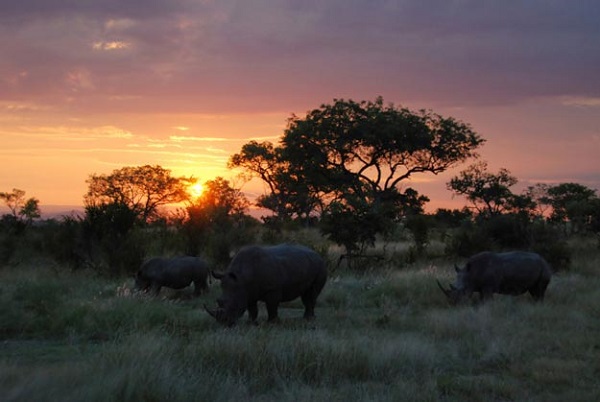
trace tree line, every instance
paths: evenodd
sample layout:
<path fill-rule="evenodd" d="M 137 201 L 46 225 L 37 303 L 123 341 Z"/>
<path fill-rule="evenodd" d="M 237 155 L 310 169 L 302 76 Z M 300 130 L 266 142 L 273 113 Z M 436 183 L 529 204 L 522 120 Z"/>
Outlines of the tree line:
<path fill-rule="evenodd" d="M 258 232 L 271 233 L 275 240 L 283 230 L 295 227 L 317 227 L 326 239 L 342 246 L 348 256 L 364 254 L 379 239 L 392 239 L 400 229 L 410 234 L 416 254 L 424 253 L 432 231 L 453 232 L 447 248 L 449 253 L 463 255 L 489 248 L 540 248 L 556 262 L 566 264 L 568 260 L 564 239 L 573 233 L 600 232 L 600 203 L 595 190 L 577 183 L 539 184 L 529 187 L 520 195 L 510 190 L 518 181 L 506 168 L 490 173 L 486 162 L 478 160 L 477 150 L 486 141 L 466 123 L 425 110 L 415 111 L 385 103 L 378 98 L 374 101 L 335 100 L 309 112 L 303 117 L 291 116 L 278 143 L 250 141 L 229 159 L 228 167 L 241 171 L 246 179 L 257 178 L 265 183 L 268 191 L 256 200 L 256 205 L 271 212 L 259 222 L 247 214 L 250 203 L 241 190 L 220 177 L 207 181 L 200 197 L 193 197 L 188 190 L 198 180 L 192 177 L 174 177 L 169 170 L 157 165 L 124 167 L 109 174 L 91 174 L 87 180 L 88 190 L 84 197 L 85 215 L 64 217 L 60 222 L 33 225 L 40 214 L 37 198 L 26 199 L 24 191 L 17 189 L 0 195 L 12 213 L 2 216 L 2 262 L 10 261 L 16 239 L 34 226 L 55 234 L 37 244 L 54 251 L 55 258 L 75 266 L 89 266 L 115 274 L 132 271 L 146 255 L 168 253 L 203 254 L 218 264 L 226 264 L 232 249 L 255 240 Z M 448 182 L 448 189 L 469 202 L 463 210 L 439 210 L 434 214 L 424 214 L 424 206 L 430 199 L 404 183 L 420 174 L 439 174 L 470 159 L 477 160 Z M 184 205 L 173 212 L 164 208 L 172 204 Z"/>

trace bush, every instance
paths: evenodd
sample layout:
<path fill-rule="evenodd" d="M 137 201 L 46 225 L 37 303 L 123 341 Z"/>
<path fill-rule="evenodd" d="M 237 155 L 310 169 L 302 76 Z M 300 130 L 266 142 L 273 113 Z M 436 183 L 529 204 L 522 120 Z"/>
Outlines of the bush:
<path fill-rule="evenodd" d="M 555 271 L 567 269 L 570 263 L 571 255 L 568 245 L 560 229 L 550 223 L 540 220 L 530 220 L 525 216 L 516 214 L 498 215 L 488 219 L 477 218 L 476 222 L 467 222 L 459 229 L 454 234 L 447 245 L 446 252 L 450 255 L 455 255 L 463 257 L 468 257 L 482 251 L 527 250 L 537 252 L 548 261 Z"/>
<path fill-rule="evenodd" d="M 486 219 L 479 218 L 476 220 L 477 224 L 482 226 L 486 234 L 499 249 L 528 249 L 531 244 L 531 237 L 530 233 L 531 227 L 531 223 L 527 215 L 515 214 L 503 214 L 492 216 Z"/>
<path fill-rule="evenodd" d="M 538 253 L 544 257 L 552 267 L 554 271 L 557 271 L 569 269 L 571 260 L 571 251 L 561 229 L 549 223 L 540 221 L 532 224 L 530 230 L 532 241 L 530 249 Z"/>
<path fill-rule="evenodd" d="M 125 204 L 113 203 L 86 207 L 86 216 L 82 223 L 82 241 L 88 262 L 93 267 L 110 275 L 118 275 L 132 273 L 137 270 L 144 258 L 144 235 L 142 226 L 138 219 L 137 213 Z"/>
<path fill-rule="evenodd" d="M 65 265 L 73 269 L 83 268 L 84 262 L 81 250 L 81 245 L 82 227 L 80 219 L 72 216 L 65 216 L 62 221 L 50 220 L 44 221 L 39 227 L 42 239 L 42 248 L 45 253 L 61 265 Z"/>
<path fill-rule="evenodd" d="M 418 215 L 412 215 L 408 217 L 405 224 L 407 229 L 411 232 L 415 247 L 418 255 L 422 254 L 426 247 L 429 242 L 429 224 L 426 216 L 420 214 Z"/>
<path fill-rule="evenodd" d="M 491 250 L 495 248 L 493 240 L 489 235 L 485 227 L 478 225 L 471 221 L 465 221 L 449 238 L 446 249 L 446 254 L 462 257 L 468 257 L 482 251 Z"/>

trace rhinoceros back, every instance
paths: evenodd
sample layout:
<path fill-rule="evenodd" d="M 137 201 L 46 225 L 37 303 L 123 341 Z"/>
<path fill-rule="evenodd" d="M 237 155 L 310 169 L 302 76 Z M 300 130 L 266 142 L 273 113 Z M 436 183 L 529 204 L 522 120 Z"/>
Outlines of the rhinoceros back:
<path fill-rule="evenodd" d="M 259 293 L 267 292 L 271 290 L 280 290 L 282 294 L 282 301 L 292 300 L 300 296 L 308 288 L 312 286 L 323 287 L 327 277 L 325 263 L 319 254 L 309 248 L 299 245 L 282 244 L 275 246 L 264 247 L 258 246 L 251 246 L 241 249 L 232 262 L 229 270 L 243 277 L 251 291 L 255 291 Z"/>
<path fill-rule="evenodd" d="M 156 281 L 161 285 L 175 288 L 179 288 L 187 286 L 193 281 L 205 281 L 207 276 L 208 270 L 206 264 L 202 259 L 197 257 L 184 256 L 182 257 L 167 258 L 161 257 L 156 257 L 149 260 L 143 265 L 142 270 L 144 276 L 149 279 Z"/>
<path fill-rule="evenodd" d="M 469 261 L 468 266 L 470 270 L 471 280 L 475 283 L 477 287 L 493 284 L 496 292 L 502 294 L 520 295 L 536 286 L 541 282 L 548 283 L 551 277 L 551 270 L 549 265 L 540 255 L 531 252 L 517 251 L 499 253 L 485 252 L 472 257 Z"/>

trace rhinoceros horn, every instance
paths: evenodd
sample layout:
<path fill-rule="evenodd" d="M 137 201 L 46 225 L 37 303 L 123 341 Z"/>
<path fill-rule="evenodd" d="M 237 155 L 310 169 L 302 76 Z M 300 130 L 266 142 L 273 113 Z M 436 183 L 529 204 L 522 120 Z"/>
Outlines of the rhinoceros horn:
<path fill-rule="evenodd" d="M 438 281 L 440 280 L 436 280 L 437 283 L 439 287 L 443 292 L 446 296 L 446 297 L 450 298 L 450 291 L 444 288 L 440 282 Z"/>
<path fill-rule="evenodd" d="M 218 271 L 211 271 L 211 275 L 215 278 L 219 280 L 221 280 L 225 275 L 226 274 Z"/>
<path fill-rule="evenodd" d="M 213 318 L 218 319 L 219 313 L 218 315 L 218 310 L 214 309 L 209 309 L 206 304 L 204 304 L 204 308 L 208 314 L 212 316 Z"/>

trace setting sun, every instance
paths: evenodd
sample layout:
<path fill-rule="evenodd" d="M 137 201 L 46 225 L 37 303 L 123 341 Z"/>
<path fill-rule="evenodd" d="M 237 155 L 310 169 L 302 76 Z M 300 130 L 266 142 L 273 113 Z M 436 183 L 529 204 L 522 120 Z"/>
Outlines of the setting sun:
<path fill-rule="evenodd" d="M 190 186 L 189 188 L 189 192 L 193 197 L 197 197 L 201 196 L 203 192 L 203 188 L 202 184 L 198 183 L 195 184 Z"/>

